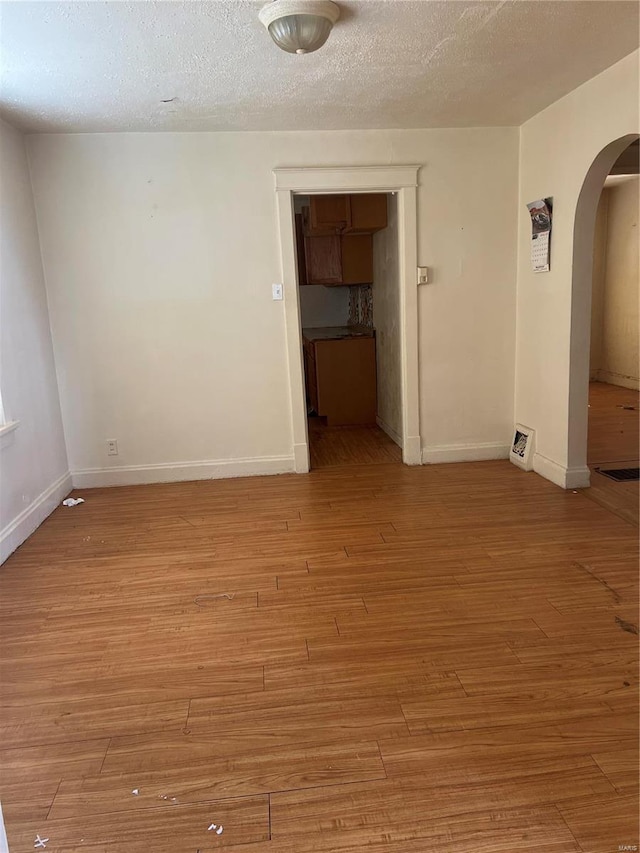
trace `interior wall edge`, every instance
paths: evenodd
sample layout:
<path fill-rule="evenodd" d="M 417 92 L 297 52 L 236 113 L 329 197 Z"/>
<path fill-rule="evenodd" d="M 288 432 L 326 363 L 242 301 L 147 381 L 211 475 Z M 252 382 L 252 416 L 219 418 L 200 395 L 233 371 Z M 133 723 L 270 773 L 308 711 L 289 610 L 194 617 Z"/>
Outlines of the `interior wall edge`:
<path fill-rule="evenodd" d="M 183 482 L 208 479 L 217 479 L 282 474 L 295 472 L 295 456 L 273 456 L 181 462 L 144 466 L 121 466 L 106 468 L 81 469 L 72 472 L 73 488 L 84 488 L 141 485 L 174 482 Z"/>
<path fill-rule="evenodd" d="M 567 467 L 539 453 L 534 453 L 533 460 L 533 468 L 534 472 L 545 478 L 564 489 L 576 489 L 589 487 L 590 483 L 590 471 L 587 466 Z"/>
<path fill-rule="evenodd" d="M 7 558 L 38 528 L 72 490 L 72 478 L 71 473 L 67 471 L 42 492 L 36 499 L 0 531 L 0 564 L 4 563 Z"/>
<path fill-rule="evenodd" d="M 402 436 L 381 418 L 378 416 L 376 416 L 376 423 L 394 442 L 397 445 L 401 448 L 403 447 L 403 441 Z"/>

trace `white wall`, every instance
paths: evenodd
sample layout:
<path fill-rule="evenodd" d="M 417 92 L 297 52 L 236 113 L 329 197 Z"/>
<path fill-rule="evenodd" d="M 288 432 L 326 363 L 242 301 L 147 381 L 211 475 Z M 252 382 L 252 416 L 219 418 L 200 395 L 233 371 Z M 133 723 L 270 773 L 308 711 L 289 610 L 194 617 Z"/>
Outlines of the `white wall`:
<path fill-rule="evenodd" d="M 344 286 L 328 287 L 320 285 L 306 285 L 299 288 L 301 319 L 303 328 L 311 328 L 339 326 L 347 326 L 349 313 L 349 287 Z"/>
<path fill-rule="evenodd" d="M 402 425 L 401 370 L 400 329 L 400 295 L 397 196 L 389 194 L 387 198 L 388 226 L 373 235 L 373 316 L 376 333 L 377 385 L 377 408 L 378 424 L 401 446 Z"/>
<path fill-rule="evenodd" d="M 586 388 L 588 380 L 588 362 L 591 272 L 590 257 L 588 279 L 573 285 L 573 231 L 578 199 L 586 176 L 599 153 L 611 142 L 638 131 L 638 56 L 636 52 L 578 88 L 524 124 L 520 130 L 520 182 L 516 386 L 516 420 L 536 430 L 535 470 L 564 487 L 584 486 L 588 480 L 586 465 Z M 525 203 L 547 196 L 555 198 L 550 273 L 532 274 L 529 261 L 530 220 Z M 569 401 L 576 382 L 571 382 L 571 345 L 577 353 L 584 352 L 584 391 L 579 394 L 579 411 L 576 415 Z"/>
<path fill-rule="evenodd" d="M 640 278 L 638 221 L 639 207 L 639 177 L 634 177 L 606 188 L 603 193 L 606 207 L 606 228 L 604 246 L 600 246 L 601 257 L 594 256 L 594 298 L 592 302 L 592 334 L 596 323 L 601 327 L 595 338 L 600 340 L 600 347 L 592 367 L 598 380 L 635 389 L 639 388 L 639 319 Z M 603 266 L 604 274 L 598 283 L 595 271 Z M 602 290 L 601 298 L 597 299 L 599 285 Z"/>
<path fill-rule="evenodd" d="M 608 191 L 604 187 L 600 196 L 597 209 L 593 243 L 593 256 L 590 343 L 590 381 L 598 381 L 602 359 L 604 301 L 605 291 L 607 237 Z"/>
<path fill-rule="evenodd" d="M 16 429 L 0 437 L 0 563 L 4 560 L 48 515 L 71 488 L 63 433 L 37 228 L 23 135 L 0 121 L 0 386 L 7 421 L 20 421 Z"/>
<path fill-rule="evenodd" d="M 418 201 L 420 258 L 434 269 L 434 283 L 419 292 L 421 430 L 426 460 L 506 456 L 513 418 L 513 400 L 517 171 L 517 128 L 301 133 L 187 133 L 34 135 L 29 142 L 70 466 L 79 484 L 114 483 L 291 469 L 293 464 L 283 305 L 271 300 L 271 282 L 281 280 L 273 167 L 308 165 L 422 164 Z M 108 457 L 105 440 L 119 440 L 120 456 Z"/>

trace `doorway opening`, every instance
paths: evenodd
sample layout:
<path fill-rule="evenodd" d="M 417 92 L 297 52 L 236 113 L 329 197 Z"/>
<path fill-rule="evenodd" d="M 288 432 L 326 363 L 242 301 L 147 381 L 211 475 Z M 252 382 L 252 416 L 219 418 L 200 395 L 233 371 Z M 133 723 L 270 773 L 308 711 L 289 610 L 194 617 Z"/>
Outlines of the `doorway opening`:
<path fill-rule="evenodd" d="M 295 468 L 298 473 L 329 465 L 398 461 L 421 464 L 419 421 L 418 380 L 416 187 L 418 166 L 290 169 L 275 169 L 284 292 Z M 376 294 L 375 280 L 383 282 Z M 376 329 L 376 302 L 379 319 Z"/>
<path fill-rule="evenodd" d="M 639 228 L 640 146 L 637 139 L 626 147 L 616 160 L 605 179 L 598 203 L 594 231 L 593 250 L 587 463 L 590 471 L 590 497 L 637 524 L 638 518 L 638 482 L 631 479 L 633 469 L 638 468 L 640 411 L 639 333 L 640 269 L 638 252 Z"/>
<path fill-rule="evenodd" d="M 297 271 L 310 460 L 311 468 L 350 464 L 400 462 L 402 442 L 401 373 L 399 330 L 399 308 L 397 200 L 395 194 L 298 195 L 294 197 Z"/>
<path fill-rule="evenodd" d="M 634 392 L 634 388 L 617 392 L 611 365 L 619 363 L 615 345 L 606 352 L 603 348 L 603 337 L 607 324 L 612 331 L 623 316 L 625 325 L 637 329 L 637 297 L 635 303 L 635 318 L 627 312 L 620 312 L 616 307 L 620 294 L 608 293 L 603 282 L 607 275 L 606 241 L 608 237 L 606 198 L 602 200 L 603 189 L 624 183 L 622 176 L 638 179 L 638 134 L 629 134 L 615 140 L 602 149 L 589 168 L 578 197 L 573 234 L 573 265 L 571 291 L 571 318 L 568 432 L 568 464 L 570 468 L 586 472 L 584 486 L 591 485 L 584 494 L 637 524 L 637 491 L 630 505 L 624 499 L 619 503 L 621 492 L 607 495 L 608 484 L 614 481 L 600 475 L 595 469 L 600 466 L 596 457 L 609 457 L 611 461 L 620 454 L 629 455 L 629 451 L 614 445 L 615 415 L 621 412 L 636 414 L 630 409 L 617 409 L 618 405 L 627 406 L 616 396 Z M 627 220 L 627 230 L 631 229 L 632 241 L 628 245 L 635 245 L 635 285 L 637 289 L 637 256 L 638 224 L 636 203 L 636 218 L 632 221 Z M 627 268 L 633 265 L 627 252 L 624 262 Z M 619 291 L 619 281 L 613 289 Z M 616 258 L 621 257 L 616 247 Z"/>

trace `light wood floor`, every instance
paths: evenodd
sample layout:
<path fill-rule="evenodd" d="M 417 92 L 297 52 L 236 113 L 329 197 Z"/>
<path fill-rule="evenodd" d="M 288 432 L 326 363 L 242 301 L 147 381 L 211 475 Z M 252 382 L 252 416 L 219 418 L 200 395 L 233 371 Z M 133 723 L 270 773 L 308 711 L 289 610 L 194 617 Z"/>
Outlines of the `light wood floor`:
<path fill-rule="evenodd" d="M 409 468 L 398 464 L 337 467 L 290 476 L 86 491 L 84 505 L 58 509 L 0 570 L 1 645 L 0 790 L 12 853 L 33 850 L 36 834 L 48 839 L 48 853 L 207 853 L 221 848 L 235 853 L 514 853 L 609 852 L 638 843 L 637 529 L 578 493 L 567 492 L 503 462 Z M 220 837 L 208 826 L 224 825 Z"/>
<path fill-rule="evenodd" d="M 589 392 L 589 425 L 587 458 L 591 473 L 591 486 L 584 494 L 637 526 L 640 510 L 640 484 L 636 482 L 616 482 L 598 472 L 599 467 L 615 468 L 638 467 L 640 435 L 640 392 L 600 382 L 591 382 Z"/>
<path fill-rule="evenodd" d="M 377 425 L 367 426 L 327 426 L 323 417 L 308 417 L 310 460 L 312 469 L 341 465 L 360 464 L 383 464 L 401 461 L 402 455 L 401 449 Z"/>

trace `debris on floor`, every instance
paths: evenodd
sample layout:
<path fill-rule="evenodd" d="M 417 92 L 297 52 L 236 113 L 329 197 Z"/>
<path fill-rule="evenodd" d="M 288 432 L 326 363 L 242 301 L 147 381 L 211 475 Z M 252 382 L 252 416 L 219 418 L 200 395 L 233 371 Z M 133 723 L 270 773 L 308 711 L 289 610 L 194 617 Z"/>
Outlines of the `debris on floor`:
<path fill-rule="evenodd" d="M 45 848 L 49 840 L 49 838 L 41 838 L 37 833 L 36 838 L 34 844 L 34 848 Z"/>
<path fill-rule="evenodd" d="M 235 593 L 230 594 L 228 593 L 223 593 L 219 594 L 205 594 L 194 597 L 194 603 L 198 606 L 203 607 L 207 605 L 201 604 L 200 601 L 208 600 L 225 598 L 232 601 L 235 596 Z"/>
<path fill-rule="evenodd" d="M 215 831 L 217 835 L 221 835 L 223 833 L 224 829 L 222 825 L 218 825 L 214 823 L 213 823 L 208 827 L 208 831 Z"/>
<path fill-rule="evenodd" d="M 136 788 L 131 791 L 132 795 L 139 795 L 139 790 L 140 789 Z"/>
<path fill-rule="evenodd" d="M 64 506 L 72 507 L 85 502 L 84 499 L 80 497 L 81 498 L 69 498 L 65 499 L 62 503 Z"/>

